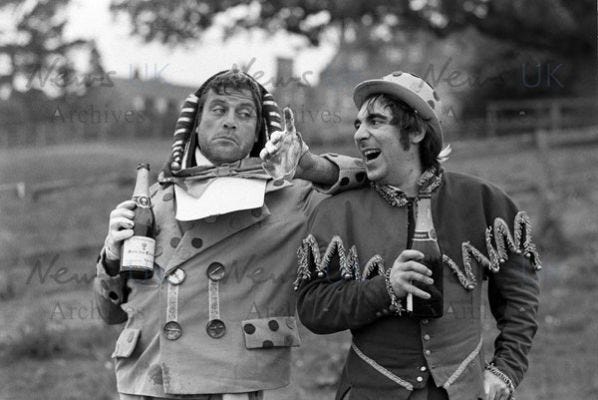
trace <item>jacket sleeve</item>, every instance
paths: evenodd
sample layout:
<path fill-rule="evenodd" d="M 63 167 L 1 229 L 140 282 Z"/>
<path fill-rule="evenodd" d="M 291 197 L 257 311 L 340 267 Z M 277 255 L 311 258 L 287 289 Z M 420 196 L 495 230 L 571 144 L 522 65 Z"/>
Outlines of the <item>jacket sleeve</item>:
<path fill-rule="evenodd" d="M 519 212 L 513 202 L 505 195 L 504 200 L 493 204 L 493 215 L 505 217 L 488 220 L 490 227 L 486 234 L 491 233 L 491 241 L 494 245 L 495 253 L 493 262 L 494 270 L 489 273 L 488 295 L 490 308 L 500 332 L 495 341 L 495 350 L 492 364 L 510 379 L 515 388 L 521 382 L 528 367 L 528 356 L 537 328 L 537 314 L 539 302 L 539 284 L 537 271 L 541 269 L 540 260 L 531 236 L 531 223 L 525 212 Z"/>
<path fill-rule="evenodd" d="M 298 252 L 299 260 L 299 270 L 296 283 L 298 315 L 303 324 L 314 333 L 325 334 L 351 329 L 356 329 L 369 324 L 383 315 L 388 314 L 391 301 L 386 288 L 385 276 L 377 275 L 369 279 L 361 280 L 357 271 L 346 265 L 342 270 L 340 263 L 349 263 L 347 253 L 339 236 L 335 246 L 328 245 L 332 238 L 325 232 L 336 229 L 330 220 L 330 213 L 318 206 L 308 225 L 309 236 L 304 241 Z M 350 279 L 346 279 L 341 276 L 341 269 L 343 274 L 351 270 Z M 324 271 L 325 276 L 318 279 L 318 271 Z M 309 278 L 301 272 L 309 271 Z"/>
<path fill-rule="evenodd" d="M 539 284 L 537 274 L 529 261 L 521 255 L 511 254 L 508 261 L 503 264 L 499 272 L 490 275 L 488 289 L 490 307 L 500 332 L 495 341 L 495 350 L 493 364 L 510 378 L 515 388 L 520 383 L 528 367 L 528 353 L 531 348 L 533 338 L 537 330 L 537 313 L 539 300 Z"/>
<path fill-rule="evenodd" d="M 98 259 L 96 276 L 93 284 L 94 296 L 100 317 L 108 324 L 119 324 L 125 322 L 128 317 L 127 313 L 121 308 L 121 304 L 126 303 L 127 291 L 126 280 L 117 274 L 113 276 L 109 275 L 107 270 L 117 270 L 117 265 L 113 262 L 106 260 L 103 249 Z"/>
<path fill-rule="evenodd" d="M 314 183 L 314 187 L 319 191 L 325 194 L 332 195 L 348 190 L 361 187 L 367 183 L 365 168 L 362 161 L 358 158 L 350 157 L 333 153 L 327 153 L 320 155 L 324 158 L 337 166 L 339 173 L 338 178 L 334 184 L 330 186 L 319 185 Z"/>
<path fill-rule="evenodd" d="M 314 280 L 303 285 L 298 292 L 298 302 L 297 307 L 300 320 L 311 331 L 318 334 L 327 334 L 350 329 L 356 329 L 369 324 L 388 312 L 390 304 L 390 298 L 387 293 L 384 277 L 378 276 L 366 281 L 349 280 L 345 281 L 339 276 Z"/>

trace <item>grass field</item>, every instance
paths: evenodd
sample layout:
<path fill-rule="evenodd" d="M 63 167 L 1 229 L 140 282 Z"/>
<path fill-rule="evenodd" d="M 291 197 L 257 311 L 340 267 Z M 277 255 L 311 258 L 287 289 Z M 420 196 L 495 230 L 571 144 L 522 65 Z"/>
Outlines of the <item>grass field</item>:
<path fill-rule="evenodd" d="M 90 284 L 94 271 L 95 258 L 106 233 L 109 212 L 117 203 L 130 196 L 132 188 L 127 185 L 101 183 L 64 190 L 39 197 L 20 200 L 12 193 L 0 192 L 0 400 L 27 399 L 115 399 L 115 382 L 109 356 L 120 327 L 103 325 L 93 307 Z M 550 177 L 557 185 L 552 203 L 560 223 L 564 240 L 559 241 L 536 230 L 536 237 L 542 247 L 544 269 L 540 274 L 542 289 L 539 330 L 530 358 L 530 370 L 518 392 L 518 400 L 598 399 L 598 327 L 596 293 L 598 289 L 598 221 L 594 207 L 598 202 L 598 147 L 555 148 L 549 156 L 553 171 Z M 162 164 L 170 146 L 167 142 L 152 141 L 144 143 L 84 144 L 34 149 L 0 150 L 0 183 L 25 182 L 27 188 L 52 180 L 98 178 L 117 172 L 133 177 L 135 164 L 140 161 L 150 161 L 155 172 Z M 456 145 L 452 159 L 446 165 L 447 169 L 471 173 L 491 180 L 508 189 L 522 209 L 527 209 L 539 227 L 544 219 L 541 197 L 533 191 L 519 189 L 534 184 L 545 168 L 532 150 L 522 147 L 507 153 L 478 145 L 473 155 L 468 145 Z M 331 399 L 349 344 L 348 333 L 317 337 L 303 329 L 304 345 L 294 353 L 293 384 L 280 398 Z M 490 351 L 494 329 L 488 318 L 486 352 Z M 348 153 L 354 152 L 349 145 L 334 151 Z"/>

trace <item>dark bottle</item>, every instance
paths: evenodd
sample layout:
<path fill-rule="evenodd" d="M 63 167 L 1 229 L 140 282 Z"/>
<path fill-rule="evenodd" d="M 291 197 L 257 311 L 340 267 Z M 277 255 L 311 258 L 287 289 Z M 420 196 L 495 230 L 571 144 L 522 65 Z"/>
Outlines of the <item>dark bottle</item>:
<path fill-rule="evenodd" d="M 132 198 L 136 204 L 133 230 L 135 235 L 123 242 L 120 269 L 120 273 L 128 278 L 139 279 L 150 279 L 153 275 L 155 240 L 153 236 L 154 218 L 149 195 L 149 164 L 141 163 L 137 165 L 137 176 L 136 183 Z"/>
<path fill-rule="evenodd" d="M 415 228 L 411 239 L 410 248 L 421 252 L 425 255 L 424 259 L 419 261 L 432 271 L 431 278 L 435 281 L 431 286 L 419 281 L 412 281 L 413 285 L 430 294 L 432 298 L 428 299 L 420 298 L 416 296 L 408 295 L 406 301 L 406 308 L 414 318 L 440 318 L 443 314 L 443 269 L 442 258 L 438 244 L 431 213 L 431 198 L 428 196 L 420 196 L 415 204 Z"/>

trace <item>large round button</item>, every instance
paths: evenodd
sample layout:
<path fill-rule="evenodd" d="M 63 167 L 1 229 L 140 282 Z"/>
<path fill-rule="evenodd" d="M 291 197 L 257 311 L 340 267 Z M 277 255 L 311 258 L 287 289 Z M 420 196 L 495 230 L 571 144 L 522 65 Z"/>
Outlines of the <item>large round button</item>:
<path fill-rule="evenodd" d="M 207 273 L 208 278 L 213 281 L 219 281 L 225 277 L 226 272 L 225 268 L 221 263 L 217 262 L 213 262 L 208 266 Z"/>
<path fill-rule="evenodd" d="M 419 376 L 416 378 L 417 382 L 423 382 L 423 377 Z"/>
<path fill-rule="evenodd" d="M 209 336 L 216 339 L 224 336 L 226 332 L 226 327 L 223 321 L 218 319 L 214 319 L 209 321 L 206 327 L 206 330 Z"/>
<path fill-rule="evenodd" d="M 168 282 L 172 284 L 173 285 L 179 285 L 185 280 L 186 276 L 186 274 L 184 270 L 180 268 L 177 268 L 169 274 L 167 278 Z"/>
<path fill-rule="evenodd" d="M 431 351 L 429 350 L 425 350 L 425 355 L 429 356 L 430 354 L 431 356 Z"/>
<path fill-rule="evenodd" d="M 421 366 L 420 369 L 421 372 L 425 372 L 427 369 L 427 367 L 425 366 Z"/>
<path fill-rule="evenodd" d="M 181 337 L 182 333 L 182 328 L 178 322 L 174 321 L 169 321 L 164 325 L 163 330 L 167 339 L 170 340 L 176 340 Z"/>
<path fill-rule="evenodd" d="M 429 341 L 430 340 L 430 336 L 427 334 L 426 333 L 423 337 L 423 338 L 425 341 Z"/>

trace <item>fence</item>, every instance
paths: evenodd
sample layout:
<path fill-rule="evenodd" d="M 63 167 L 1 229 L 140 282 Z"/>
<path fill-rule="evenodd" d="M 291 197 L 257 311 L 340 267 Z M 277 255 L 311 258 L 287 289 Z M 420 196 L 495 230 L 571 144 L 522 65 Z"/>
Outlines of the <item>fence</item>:
<path fill-rule="evenodd" d="M 176 117 L 170 116 L 161 118 L 148 118 L 131 122 L 106 123 L 102 121 L 82 123 L 77 121 L 69 122 L 43 122 L 23 124 L 5 124 L 0 127 L 0 148 L 33 147 L 38 147 L 57 144 L 79 142 L 92 142 L 131 138 L 166 138 L 171 137 L 175 123 Z"/>
<path fill-rule="evenodd" d="M 553 131 L 576 128 L 598 124 L 598 102 L 596 98 L 557 98 L 553 99 L 545 99 L 517 101 L 497 101 L 491 102 L 487 105 L 485 122 L 487 133 L 490 137 L 517 133 L 532 132 L 538 129 L 544 129 Z"/>

